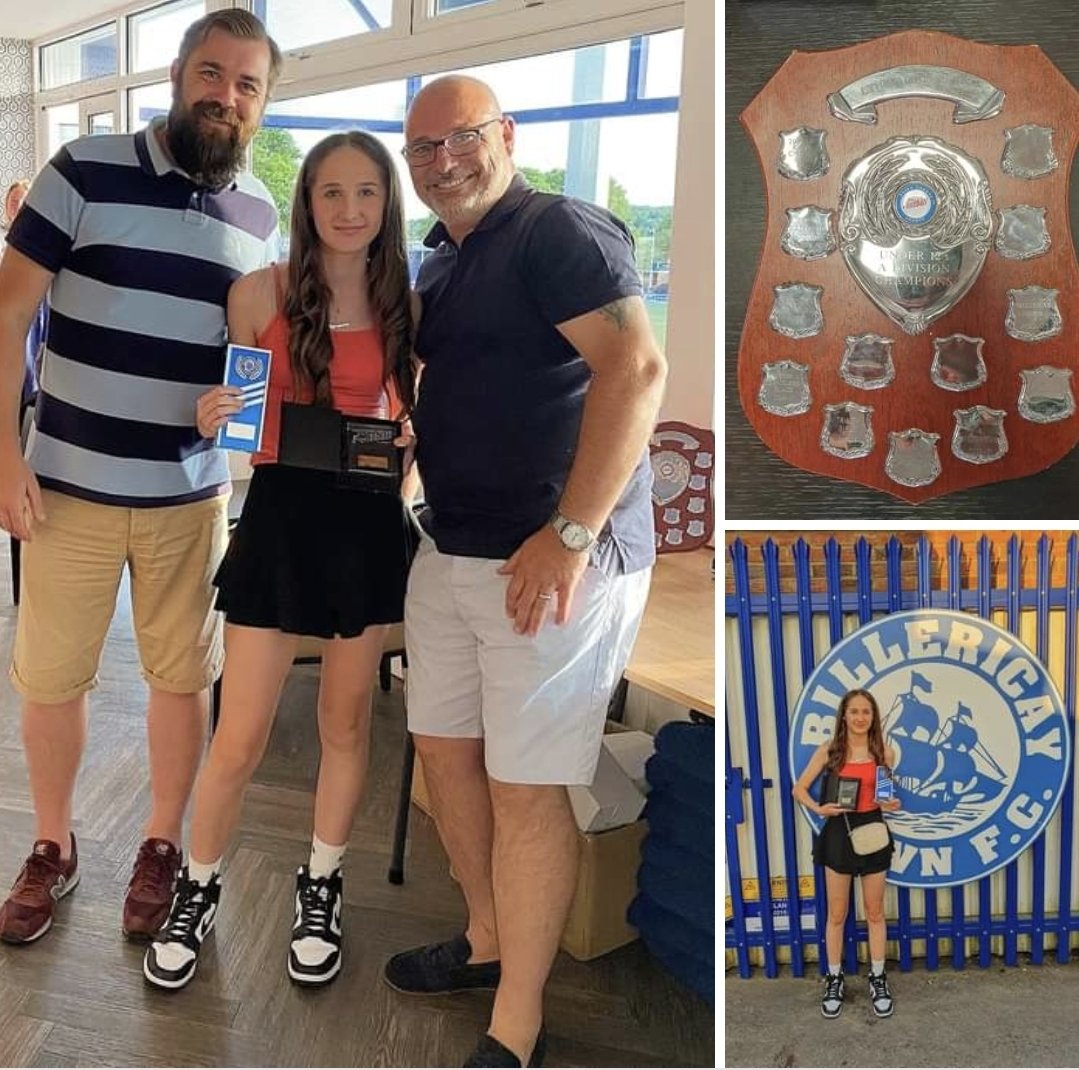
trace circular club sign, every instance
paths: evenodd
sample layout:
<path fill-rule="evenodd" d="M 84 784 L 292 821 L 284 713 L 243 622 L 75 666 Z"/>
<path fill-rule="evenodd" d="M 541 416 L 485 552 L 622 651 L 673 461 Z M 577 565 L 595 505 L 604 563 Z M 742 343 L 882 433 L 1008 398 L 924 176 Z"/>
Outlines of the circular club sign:
<path fill-rule="evenodd" d="M 880 707 L 886 743 L 895 751 L 894 779 L 901 808 L 886 815 L 896 845 L 888 880 L 910 887 L 942 887 L 975 881 L 1012 861 L 1042 832 L 1060 801 L 1070 760 L 1071 743 L 1063 703 L 1045 667 L 1021 641 L 992 622 L 951 610 L 916 610 L 887 615 L 864 626 L 833 647 L 814 670 L 796 704 L 791 723 L 789 766 L 795 779 L 804 770 L 816 747 L 832 738 L 839 701 L 846 691 L 861 687 L 872 693 Z M 804 811 L 817 831 L 822 818 Z"/>
<path fill-rule="evenodd" d="M 895 194 L 895 212 L 903 222 L 913 225 L 922 225 L 930 222 L 936 213 L 937 205 L 937 196 L 932 188 L 922 182 L 911 182 L 901 187 Z"/>

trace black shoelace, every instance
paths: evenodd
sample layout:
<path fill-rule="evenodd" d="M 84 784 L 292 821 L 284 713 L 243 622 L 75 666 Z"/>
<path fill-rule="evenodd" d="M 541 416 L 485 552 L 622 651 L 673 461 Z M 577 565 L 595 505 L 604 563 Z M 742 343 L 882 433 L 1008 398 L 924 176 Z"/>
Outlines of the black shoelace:
<path fill-rule="evenodd" d="M 162 942 L 179 942 L 197 952 L 199 943 L 194 934 L 199 920 L 209 903 L 204 890 L 193 880 L 179 884 Z"/>
<path fill-rule="evenodd" d="M 836 975 L 831 975 L 828 979 L 824 998 L 827 1000 L 838 1000 L 841 998 L 842 984 L 842 980 L 840 976 Z"/>
<path fill-rule="evenodd" d="M 311 936 L 325 937 L 329 930 L 331 905 L 333 900 L 328 881 L 317 879 L 312 879 L 301 887 L 299 892 L 301 921 L 296 933 L 296 937 Z"/>

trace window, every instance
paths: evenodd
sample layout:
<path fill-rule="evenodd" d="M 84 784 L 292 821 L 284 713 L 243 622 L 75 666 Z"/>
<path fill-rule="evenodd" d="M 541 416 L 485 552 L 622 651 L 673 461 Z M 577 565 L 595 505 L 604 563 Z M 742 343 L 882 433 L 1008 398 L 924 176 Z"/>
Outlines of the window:
<path fill-rule="evenodd" d="M 633 235 L 650 317 L 662 345 L 666 336 L 668 276 L 677 147 L 677 87 L 680 81 L 681 30 L 473 68 L 458 72 L 482 78 L 494 87 L 504 110 L 518 121 L 514 162 L 536 189 L 571 194 L 604 205 L 625 221 Z M 255 144 L 254 171 L 270 188 L 279 208 L 283 233 L 287 233 L 292 190 L 303 157 L 317 141 L 336 130 L 365 129 L 379 135 L 395 159 L 404 191 L 412 274 L 427 252 L 422 243 L 435 218 L 414 193 L 408 169 L 398 153 L 403 143 L 403 124 L 408 98 L 434 75 L 272 103 Z"/>
<path fill-rule="evenodd" d="M 282 50 L 286 50 L 388 28 L 392 22 L 393 0 L 255 0 L 253 9 L 266 25 L 269 32 Z"/>
<path fill-rule="evenodd" d="M 205 13 L 205 0 L 173 0 L 175 1 L 137 13 L 128 20 L 129 72 L 138 72 L 152 70 L 169 65 L 176 56 L 182 36 L 189 25 Z"/>
<path fill-rule="evenodd" d="M 77 102 L 46 108 L 48 155 L 50 159 L 60 147 L 79 136 L 80 130 L 80 121 L 79 106 Z"/>
<path fill-rule="evenodd" d="M 42 89 L 50 89 L 81 81 L 117 74 L 117 50 L 116 23 L 109 24 L 43 47 L 40 52 Z"/>
<path fill-rule="evenodd" d="M 171 105 L 172 96 L 171 83 L 162 82 L 136 88 L 129 91 L 128 100 L 128 131 L 132 132 L 145 128 L 156 115 L 166 115 Z"/>

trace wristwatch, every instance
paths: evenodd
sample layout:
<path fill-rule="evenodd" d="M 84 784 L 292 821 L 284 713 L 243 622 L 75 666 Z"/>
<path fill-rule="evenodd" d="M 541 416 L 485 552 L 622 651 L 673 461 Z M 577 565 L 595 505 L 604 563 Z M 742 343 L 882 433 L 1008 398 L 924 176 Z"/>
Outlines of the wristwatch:
<path fill-rule="evenodd" d="M 596 541 L 596 537 L 586 525 L 568 518 L 556 510 L 550 521 L 562 544 L 566 549 L 575 552 L 582 552 L 590 548 Z"/>

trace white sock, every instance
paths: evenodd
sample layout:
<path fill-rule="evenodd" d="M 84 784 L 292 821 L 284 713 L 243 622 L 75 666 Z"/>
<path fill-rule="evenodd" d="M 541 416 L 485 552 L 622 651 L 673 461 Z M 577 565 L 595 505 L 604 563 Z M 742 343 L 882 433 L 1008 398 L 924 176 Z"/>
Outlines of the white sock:
<path fill-rule="evenodd" d="M 188 862 L 188 870 L 190 879 L 202 885 L 208 885 L 213 877 L 220 873 L 222 858 L 220 857 L 213 862 L 204 864 L 196 861 L 189 855 Z"/>
<path fill-rule="evenodd" d="M 330 876 L 340 867 L 347 844 L 337 845 L 325 844 L 316 834 L 313 838 L 309 867 L 309 871 L 312 878 L 326 878 Z"/>
<path fill-rule="evenodd" d="M 885 967 L 885 960 L 871 960 L 871 971 L 874 975 L 879 976 L 884 973 Z"/>
<path fill-rule="evenodd" d="M 841 972 L 841 965 L 829 963 L 828 966 L 828 973 L 831 975 L 839 975 Z"/>

